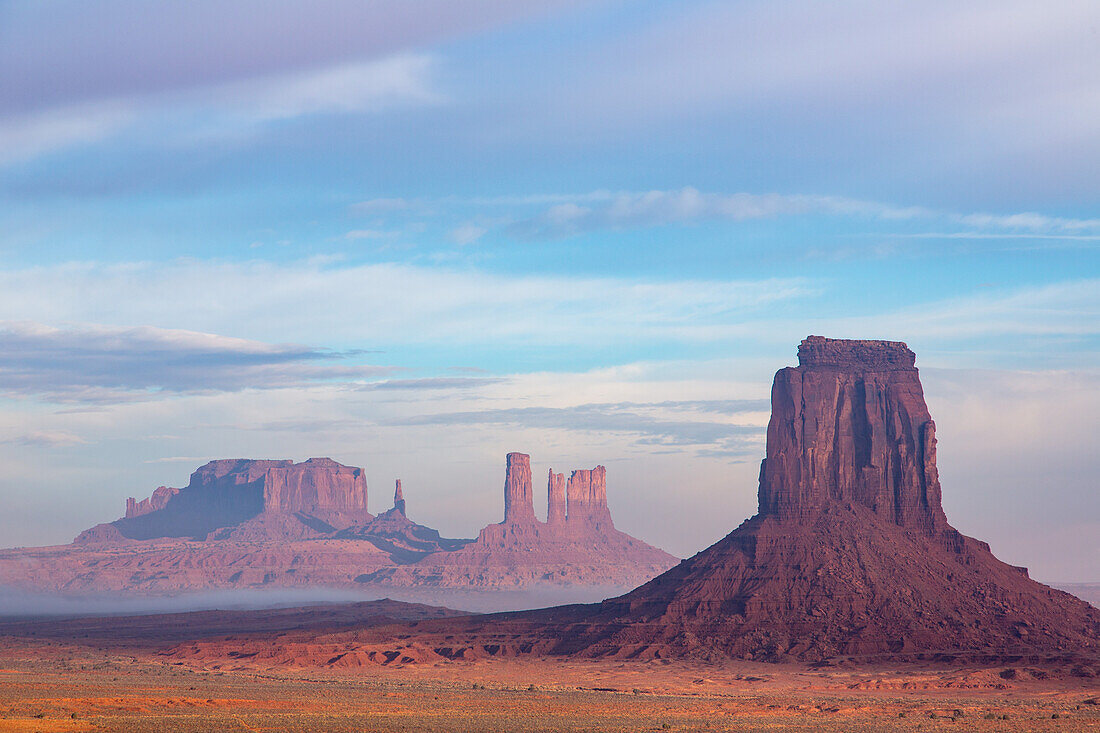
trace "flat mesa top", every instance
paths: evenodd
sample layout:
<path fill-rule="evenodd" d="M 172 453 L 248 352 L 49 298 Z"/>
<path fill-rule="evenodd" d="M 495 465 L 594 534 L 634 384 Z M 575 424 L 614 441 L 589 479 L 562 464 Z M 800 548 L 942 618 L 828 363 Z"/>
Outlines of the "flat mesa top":
<path fill-rule="evenodd" d="M 799 366 L 804 367 L 823 367 L 889 370 L 905 370 L 915 368 L 915 355 L 904 342 L 877 340 L 861 340 L 831 339 L 819 336 L 809 336 L 801 342 L 798 350 Z"/>

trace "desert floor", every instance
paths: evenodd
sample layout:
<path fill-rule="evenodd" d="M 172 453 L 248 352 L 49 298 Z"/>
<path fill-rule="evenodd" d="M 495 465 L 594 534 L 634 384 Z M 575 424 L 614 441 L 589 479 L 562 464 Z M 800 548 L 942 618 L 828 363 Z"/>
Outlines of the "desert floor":
<path fill-rule="evenodd" d="M 300 666 L 261 667 L 230 658 L 182 661 L 150 649 L 121 649 L 64 641 L 0 637 L 0 731 L 411 731 L 1021 731 L 1100 731 L 1100 693 L 1096 680 L 1065 676 L 1053 679 L 1029 668 L 867 670 L 749 664 L 694 666 L 660 660 L 634 663 L 515 659 L 374 664 L 352 669 L 322 669 Z"/>

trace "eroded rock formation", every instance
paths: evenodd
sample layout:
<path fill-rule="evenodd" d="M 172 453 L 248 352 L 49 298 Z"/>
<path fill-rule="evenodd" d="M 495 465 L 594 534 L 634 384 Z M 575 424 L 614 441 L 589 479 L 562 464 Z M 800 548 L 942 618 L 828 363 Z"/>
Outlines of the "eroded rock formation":
<path fill-rule="evenodd" d="M 548 478 L 547 491 L 548 499 L 547 524 L 551 526 L 561 526 L 566 522 L 567 504 L 564 473 L 554 473 L 553 469 L 548 469 Z"/>
<path fill-rule="evenodd" d="M 606 485 L 606 469 L 602 465 L 590 470 L 576 470 L 571 473 L 566 489 L 568 505 L 567 521 L 571 524 L 587 524 L 601 527 L 614 528 L 607 504 Z"/>
<path fill-rule="evenodd" d="M 505 511 L 504 522 L 510 524 L 514 523 L 529 524 L 535 522 L 532 486 L 532 477 L 530 465 L 530 456 L 522 453 L 514 452 L 506 454 L 506 474 L 504 494 Z"/>
<path fill-rule="evenodd" d="M 836 501 L 853 502 L 896 524 L 932 535 L 946 527 L 935 455 L 935 426 L 926 406 L 913 352 L 902 343 L 882 341 L 842 341 L 810 336 L 799 346 L 799 366 L 778 371 L 772 389 L 772 414 L 768 430 L 768 454 L 762 465 L 759 493 L 759 512 L 785 520 L 809 516 Z"/>
<path fill-rule="evenodd" d="M 400 513 L 402 516 L 406 516 L 406 506 L 402 488 L 401 480 L 397 479 L 396 481 L 394 497 L 394 504 L 393 509 Z"/>
<path fill-rule="evenodd" d="M 482 528 L 477 539 L 454 552 L 433 554 L 416 563 L 364 575 L 364 582 L 418 585 L 428 581 L 450 588 L 518 588 L 539 583 L 580 584 L 579 580 L 591 585 L 624 586 L 650 578 L 675 564 L 676 557 L 615 529 L 607 506 L 605 468 L 573 471 L 566 489 L 563 474 L 548 473 L 548 516 L 546 524 L 535 518 L 530 492 L 530 456 L 520 453 L 508 453 L 506 462 L 505 499 L 505 521 Z"/>
<path fill-rule="evenodd" d="M 219 530 L 223 538 L 258 539 L 272 535 L 299 538 L 325 533 L 371 518 L 367 508 L 367 484 L 362 469 L 342 465 L 328 458 L 313 458 L 301 463 L 285 460 L 222 459 L 209 462 L 192 473 L 188 486 L 181 489 L 159 487 L 149 499 L 138 502 L 128 498 L 125 517 L 107 525 L 100 525 L 77 536 L 76 544 L 133 539 L 145 540 L 172 537 L 203 539 Z"/>
<path fill-rule="evenodd" d="M 985 543 L 962 535 L 948 524 L 941 506 L 934 426 L 925 403 L 912 352 L 902 342 L 848 341 L 809 337 L 799 348 L 800 366 L 779 370 L 772 391 L 773 407 L 759 489 L 759 512 L 722 540 L 628 594 L 594 606 L 553 609 L 515 617 L 527 630 L 556 653 L 640 658 L 681 655 L 697 658 L 744 657 L 764 660 L 854 658 L 950 659 L 962 655 L 985 660 L 1100 656 L 1100 611 L 1071 596 L 1028 579 L 1026 570 L 997 561 Z"/>
<path fill-rule="evenodd" d="M 550 523 L 539 522 L 534 513 L 529 455 L 513 452 L 507 456 L 504 493 L 505 521 L 483 528 L 477 540 L 443 538 L 438 531 L 410 520 L 401 480 L 396 481 L 393 507 L 375 517 L 367 511 L 367 487 L 363 470 L 320 457 L 303 462 L 232 459 L 213 461 L 197 469 L 184 489 L 160 487 L 147 500 L 127 500 L 126 517 L 83 531 L 72 546 L 0 552 L 0 584 L 76 593 L 107 592 L 158 593 L 217 588 L 339 586 L 383 593 L 393 589 L 445 589 L 479 592 L 544 588 L 626 588 L 671 567 L 676 558 L 614 529 L 606 505 L 604 470 L 575 472 L 572 485 L 576 500 L 567 501 L 564 475 L 550 472 L 548 504 L 552 511 Z M 483 609 L 492 605 L 474 600 L 472 604 Z"/>

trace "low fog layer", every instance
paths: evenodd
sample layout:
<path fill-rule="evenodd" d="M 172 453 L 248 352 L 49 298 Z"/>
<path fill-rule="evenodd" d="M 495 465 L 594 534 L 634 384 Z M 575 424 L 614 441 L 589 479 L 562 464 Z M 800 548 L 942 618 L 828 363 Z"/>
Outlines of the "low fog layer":
<path fill-rule="evenodd" d="M 45 616 L 64 617 L 107 615 L 138 615 L 208 610 L 244 610 L 292 607 L 328 603 L 349 603 L 387 599 L 444 607 L 476 613 L 521 610 L 573 603 L 591 603 L 624 593 L 628 588 L 593 586 L 553 590 L 501 592 L 492 594 L 456 591 L 422 591 L 397 589 L 375 594 L 324 588 L 311 589 L 245 590 L 215 591 L 160 597 L 76 596 L 31 593 L 13 588 L 0 587 L 0 618 L 20 618 Z"/>

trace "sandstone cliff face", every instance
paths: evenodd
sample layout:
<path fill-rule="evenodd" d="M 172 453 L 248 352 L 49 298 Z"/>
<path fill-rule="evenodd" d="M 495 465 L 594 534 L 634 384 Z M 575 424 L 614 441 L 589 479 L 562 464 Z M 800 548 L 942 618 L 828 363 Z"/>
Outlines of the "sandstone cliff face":
<path fill-rule="evenodd" d="M 589 524 L 611 528 L 613 525 L 607 503 L 606 486 L 606 469 L 602 465 L 590 470 L 576 470 L 571 473 L 566 489 L 568 505 L 567 521 L 571 524 Z"/>
<path fill-rule="evenodd" d="M 934 428 L 926 406 L 912 352 L 901 342 L 843 341 L 809 337 L 799 349 L 800 367 L 779 370 L 772 393 L 773 408 L 759 490 L 759 512 L 722 540 L 628 594 L 594 606 L 553 609 L 518 616 L 539 640 L 561 654 L 634 658 L 668 657 L 824 660 L 839 656 L 871 660 L 1020 659 L 1096 660 L 1100 655 L 1100 611 L 1071 596 L 1028 579 L 1026 570 L 1000 562 L 983 542 L 962 535 L 948 524 L 941 507 Z"/>
<path fill-rule="evenodd" d="M 913 354 L 903 343 L 880 341 L 848 341 L 809 337 L 799 346 L 799 367 L 779 370 L 772 389 L 772 415 L 768 430 L 767 456 L 762 465 L 759 495 L 760 513 L 785 520 L 809 516 L 834 501 L 854 502 L 901 526 L 934 534 L 946 526 L 935 459 L 935 427 L 926 406 Z"/>
<path fill-rule="evenodd" d="M 504 522 L 510 524 L 518 523 L 523 524 L 532 524 L 536 522 L 533 505 L 532 478 L 530 463 L 530 455 L 514 452 L 507 454 L 506 460 L 505 499 L 505 511 Z"/>
<path fill-rule="evenodd" d="M 394 504 L 393 509 L 400 513 L 402 516 L 406 516 L 406 506 L 402 488 L 401 480 L 397 479 L 396 481 L 394 497 Z"/>
<path fill-rule="evenodd" d="M 563 473 L 554 473 L 551 468 L 548 472 L 548 483 L 547 487 L 548 501 L 547 524 L 553 526 L 559 526 L 565 523 L 567 512 L 565 478 Z"/>
<path fill-rule="evenodd" d="M 435 553 L 415 563 L 364 574 L 362 583 L 420 586 L 428 583 L 447 588 L 516 590 L 540 585 L 581 586 L 587 585 L 626 589 L 674 565 L 677 558 L 614 528 L 606 499 L 606 470 L 600 465 L 594 469 L 573 471 L 567 490 L 563 474 L 548 471 L 548 516 L 546 524 L 535 518 L 530 502 L 530 459 L 527 454 L 511 453 L 507 456 L 505 489 L 506 521 L 482 528 L 477 539 L 453 552 Z"/>
<path fill-rule="evenodd" d="M 362 468 L 341 465 L 329 458 L 312 458 L 302 463 L 270 468 L 262 475 L 264 510 L 270 512 L 300 513 L 311 514 L 322 512 L 366 512 L 368 507 L 367 484 Z"/>
<path fill-rule="evenodd" d="M 322 458 L 301 463 L 234 459 L 213 461 L 197 469 L 184 489 L 161 488 L 143 502 L 127 501 L 127 517 L 91 528 L 76 538 L 76 548 L 46 548 L 34 556 L 0 554 L 0 584 L 43 586 L 67 592 L 105 591 L 142 593 L 173 592 L 211 588 L 341 586 L 381 593 L 393 588 L 471 592 L 526 591 L 574 594 L 626 590 L 675 564 L 675 557 L 613 528 L 606 498 L 606 471 L 601 467 L 572 473 L 568 498 L 564 474 L 548 472 L 548 522 L 541 522 L 534 515 L 529 455 L 513 452 L 507 456 L 504 492 L 505 521 L 482 528 L 477 540 L 443 538 L 439 532 L 409 519 L 401 480 L 396 481 L 393 507 L 375 517 L 366 511 L 366 484 L 363 471 Z"/>
<path fill-rule="evenodd" d="M 155 489 L 149 498 L 138 501 L 134 497 L 127 498 L 125 518 L 131 518 L 144 515 L 164 508 L 170 499 L 179 493 L 180 489 L 162 486 Z"/>
<path fill-rule="evenodd" d="M 209 462 L 192 473 L 188 486 L 182 489 L 160 487 L 151 497 L 140 502 L 128 500 L 126 517 L 110 524 L 111 530 L 102 525 L 82 533 L 75 541 L 79 544 L 126 539 L 146 540 L 161 537 L 187 537 L 202 539 L 211 533 L 226 528 L 222 537 L 243 540 L 254 540 L 278 536 L 293 539 L 315 536 L 370 517 L 367 511 L 367 485 L 362 469 L 342 465 L 328 458 L 314 458 L 297 464 L 288 460 L 223 459 Z"/>

